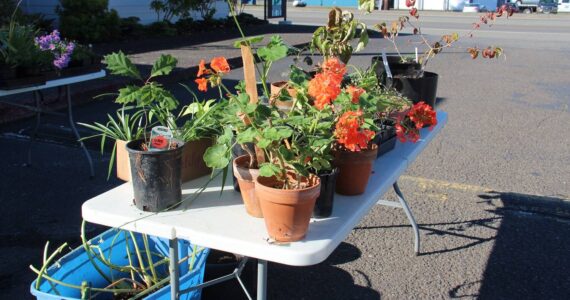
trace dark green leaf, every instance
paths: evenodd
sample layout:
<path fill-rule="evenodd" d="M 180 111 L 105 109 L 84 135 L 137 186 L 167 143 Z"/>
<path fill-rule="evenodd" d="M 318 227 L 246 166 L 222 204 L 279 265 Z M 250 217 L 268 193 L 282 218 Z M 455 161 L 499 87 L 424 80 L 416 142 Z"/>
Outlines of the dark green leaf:
<path fill-rule="evenodd" d="M 119 51 L 118 53 L 114 53 L 107 55 L 104 59 L 104 63 L 107 64 L 107 69 L 109 69 L 113 75 L 117 75 L 129 77 L 141 80 L 142 79 L 139 71 L 133 63 L 128 58 L 123 52 Z"/>
<path fill-rule="evenodd" d="M 161 76 L 163 75 L 167 75 L 176 67 L 178 60 L 171 55 L 161 55 L 159 59 L 155 61 L 151 73 L 151 77 Z"/>

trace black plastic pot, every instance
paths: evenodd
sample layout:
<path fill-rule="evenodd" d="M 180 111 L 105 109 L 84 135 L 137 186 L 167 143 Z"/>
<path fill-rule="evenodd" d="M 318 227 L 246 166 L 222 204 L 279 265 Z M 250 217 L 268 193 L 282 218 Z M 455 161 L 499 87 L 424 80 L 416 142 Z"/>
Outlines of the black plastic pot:
<path fill-rule="evenodd" d="M 399 56 L 387 56 L 388 64 L 393 77 L 407 77 L 411 78 L 416 77 L 420 77 L 422 72 L 421 64 L 413 61 L 409 62 L 402 62 L 401 57 Z M 375 64 L 375 70 L 376 74 L 384 85 L 386 81 L 386 72 L 384 64 L 381 56 L 373 56 L 372 59 L 372 63 Z"/>
<path fill-rule="evenodd" d="M 398 78 L 394 79 L 393 83 L 393 87 L 397 90 L 401 92 L 404 96 L 411 100 L 414 104 L 423 101 L 427 104 L 434 108 L 435 108 L 435 103 L 437 96 L 438 74 L 430 72 L 424 72 L 423 77 L 417 78 Z"/>
<path fill-rule="evenodd" d="M 181 157 L 183 149 L 183 144 L 179 144 L 177 148 L 163 151 L 142 151 L 140 146 L 144 143 L 144 139 L 129 142 L 126 146 L 129 156 L 134 194 L 134 202 L 137 208 L 144 211 L 153 212 L 159 212 L 177 206 L 181 200 Z"/>
<path fill-rule="evenodd" d="M 326 173 L 318 174 L 321 181 L 321 189 L 319 197 L 317 198 L 313 212 L 313 217 L 318 218 L 326 218 L 331 216 L 333 209 L 334 198 L 336 182 L 339 171 L 337 167 L 331 171 Z"/>
<path fill-rule="evenodd" d="M 389 66 L 393 76 L 391 87 L 398 91 L 404 96 L 412 101 L 414 104 L 423 101 L 435 109 L 435 103 L 437 96 L 438 74 L 430 72 L 422 72 L 420 64 L 415 62 L 405 63 L 400 62 L 400 57 L 389 56 L 391 57 L 387 57 Z M 381 57 L 372 57 L 372 63 L 377 62 L 375 70 L 380 82 L 384 85 L 386 85 L 386 72 Z"/>
<path fill-rule="evenodd" d="M 377 158 L 395 148 L 396 143 L 397 139 L 395 127 L 391 124 L 379 124 L 380 130 L 373 139 L 373 143 L 377 145 L 378 149 Z"/>

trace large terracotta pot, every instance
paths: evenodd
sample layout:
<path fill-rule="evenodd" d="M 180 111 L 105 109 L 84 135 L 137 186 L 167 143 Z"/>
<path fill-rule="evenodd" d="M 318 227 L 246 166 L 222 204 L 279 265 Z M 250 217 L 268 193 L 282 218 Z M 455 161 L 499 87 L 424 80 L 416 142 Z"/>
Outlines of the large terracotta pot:
<path fill-rule="evenodd" d="M 368 149 L 357 152 L 346 151 L 340 150 L 335 153 L 335 164 L 339 169 L 339 173 L 336 184 L 336 193 L 344 195 L 357 195 L 362 194 L 365 192 L 368 181 L 372 171 L 373 164 L 377 156 L 378 146 L 372 143 L 371 149 Z"/>
<path fill-rule="evenodd" d="M 116 167 L 117 177 L 122 180 L 127 181 L 131 181 L 131 172 L 129 158 L 128 153 L 126 147 L 127 141 L 120 140 L 116 140 Z"/>
<path fill-rule="evenodd" d="M 315 174 L 303 180 L 307 183 L 308 188 L 293 190 L 277 188 L 281 183 L 274 177 L 258 177 L 256 184 L 256 193 L 261 205 L 264 216 L 266 227 L 270 238 L 282 242 L 292 242 L 301 240 L 305 237 L 316 200 L 320 193 L 320 180 Z"/>
<path fill-rule="evenodd" d="M 248 214 L 254 217 L 260 218 L 264 217 L 258 200 L 255 191 L 256 187 L 255 185 L 255 181 L 259 175 L 259 169 L 251 169 L 247 167 L 251 158 L 247 155 L 243 155 L 234 159 L 233 164 L 233 172 L 238 182 L 240 190 L 245 207 Z"/>
<path fill-rule="evenodd" d="M 182 182 L 184 182 L 203 176 L 207 175 L 211 173 L 211 169 L 207 167 L 206 163 L 204 161 L 203 157 L 205 152 L 213 143 L 212 139 L 208 138 L 203 138 L 195 141 L 185 142 L 182 154 Z"/>

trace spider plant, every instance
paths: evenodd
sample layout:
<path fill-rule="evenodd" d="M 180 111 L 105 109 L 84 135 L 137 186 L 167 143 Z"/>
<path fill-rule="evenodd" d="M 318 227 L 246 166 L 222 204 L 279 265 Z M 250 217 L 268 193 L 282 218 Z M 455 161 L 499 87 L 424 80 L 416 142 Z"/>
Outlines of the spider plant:
<path fill-rule="evenodd" d="M 101 137 L 100 149 L 102 154 L 104 151 L 104 147 L 108 138 L 115 141 L 109 162 L 107 179 L 109 179 L 113 168 L 116 154 L 117 140 L 130 141 L 144 137 L 144 126 L 142 126 L 144 111 L 138 110 L 132 114 L 125 112 L 128 110 L 133 108 L 128 106 L 124 106 L 116 112 L 114 116 L 107 114 L 108 122 L 104 124 L 96 122 L 92 124 L 80 123 L 79 124 L 99 133 L 94 135 L 82 138 L 82 140 L 98 137 Z"/>

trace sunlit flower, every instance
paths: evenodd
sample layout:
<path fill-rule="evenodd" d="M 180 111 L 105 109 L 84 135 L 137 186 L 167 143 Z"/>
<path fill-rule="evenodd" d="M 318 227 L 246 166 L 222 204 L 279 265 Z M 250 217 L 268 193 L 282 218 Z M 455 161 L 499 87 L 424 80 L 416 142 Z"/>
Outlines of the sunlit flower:
<path fill-rule="evenodd" d="M 347 111 L 340 117 L 336 125 L 336 128 L 334 133 L 338 143 L 350 151 L 356 152 L 368 148 L 369 143 L 375 135 L 373 131 L 360 128 L 364 123 L 361 110 L 357 111 Z"/>
<path fill-rule="evenodd" d="M 225 57 L 216 57 L 212 59 L 210 65 L 213 70 L 218 73 L 229 73 L 230 71 L 230 67 Z"/>
<path fill-rule="evenodd" d="M 195 81 L 195 82 L 198 86 L 198 90 L 204 92 L 208 91 L 207 90 L 207 86 L 208 80 L 204 78 L 197 78 Z"/>
<path fill-rule="evenodd" d="M 352 103 L 357 104 L 359 103 L 359 99 L 362 94 L 365 93 L 365 90 L 359 87 L 353 86 L 351 85 L 346 88 L 346 90 L 349 94 L 351 97 L 351 99 Z"/>
<path fill-rule="evenodd" d="M 204 75 L 210 74 L 210 70 L 206 68 L 205 64 L 205 60 L 203 58 L 200 62 L 197 77 L 200 77 Z"/>

